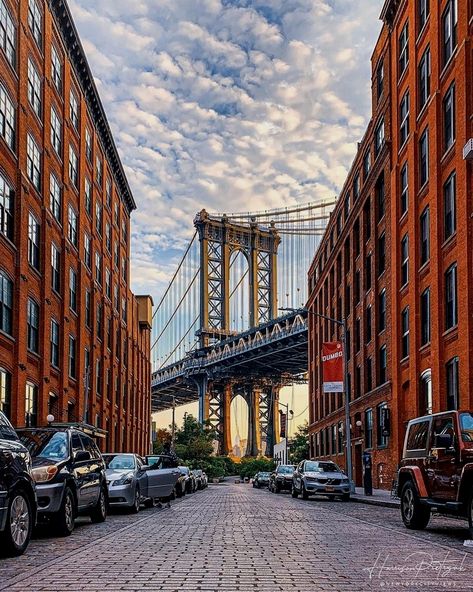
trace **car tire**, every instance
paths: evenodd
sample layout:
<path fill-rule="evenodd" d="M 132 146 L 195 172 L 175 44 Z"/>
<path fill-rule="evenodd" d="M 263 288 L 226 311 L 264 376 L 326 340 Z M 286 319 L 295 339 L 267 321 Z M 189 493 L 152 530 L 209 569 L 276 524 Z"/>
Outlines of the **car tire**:
<path fill-rule="evenodd" d="M 175 501 L 175 500 L 177 496 L 176 488 L 174 488 L 170 496 L 168 497 L 170 497 L 170 501 Z"/>
<path fill-rule="evenodd" d="M 155 507 L 156 506 L 155 499 L 153 498 L 147 498 L 144 503 L 145 507 L 145 508 L 150 509 Z"/>
<path fill-rule="evenodd" d="M 32 532 L 34 519 L 30 501 L 25 491 L 19 489 L 14 491 L 9 501 L 7 515 L 7 520 L 5 530 L 0 535 L 0 550 L 1 555 L 12 556 L 18 556 L 24 553 L 30 541 Z"/>
<path fill-rule="evenodd" d="M 342 493 L 341 500 L 344 502 L 349 502 L 351 497 L 350 493 L 344 493 L 343 495 Z"/>
<path fill-rule="evenodd" d="M 309 497 L 308 493 L 305 487 L 304 483 L 302 483 L 301 486 L 301 491 L 302 499 L 307 500 Z"/>
<path fill-rule="evenodd" d="M 74 529 L 76 512 L 74 495 L 70 487 L 66 487 L 64 493 L 60 509 L 54 518 L 54 529 L 59 536 L 66 537 L 71 535 Z"/>
<path fill-rule="evenodd" d="M 421 504 L 414 483 L 409 480 L 403 486 L 401 494 L 401 514 L 404 524 L 408 529 L 417 530 L 421 530 L 425 529 L 429 522 L 431 513 L 430 508 Z"/>
<path fill-rule="evenodd" d="M 298 498 L 298 494 L 299 495 L 296 489 L 294 484 L 292 485 L 291 494 L 292 498 Z"/>
<path fill-rule="evenodd" d="M 180 486 L 176 488 L 176 495 L 179 499 L 180 498 L 184 495 L 182 486 Z"/>
<path fill-rule="evenodd" d="M 135 493 L 133 505 L 130 508 L 130 512 L 133 514 L 138 514 L 140 510 L 141 500 L 141 495 L 140 490 L 138 484 L 135 489 Z"/>
<path fill-rule="evenodd" d="M 93 523 L 100 523 L 105 521 L 107 516 L 107 495 L 103 486 L 102 486 L 100 490 L 99 497 L 95 506 L 90 513 L 91 518 Z"/>

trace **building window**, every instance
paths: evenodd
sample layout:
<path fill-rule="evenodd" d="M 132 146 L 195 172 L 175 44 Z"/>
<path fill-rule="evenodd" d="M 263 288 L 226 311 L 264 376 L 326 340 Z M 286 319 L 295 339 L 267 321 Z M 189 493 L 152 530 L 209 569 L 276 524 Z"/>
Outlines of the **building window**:
<path fill-rule="evenodd" d="M 122 278 L 126 283 L 127 279 L 127 271 L 128 267 L 127 264 L 127 260 L 124 256 L 122 259 Z"/>
<path fill-rule="evenodd" d="M 61 156 L 62 144 L 62 127 L 61 122 L 54 107 L 51 107 L 51 144 L 58 156 Z"/>
<path fill-rule="evenodd" d="M 344 202 L 344 220 L 346 224 L 346 222 L 348 218 L 350 210 L 350 193 L 348 193 L 345 195 Z"/>
<path fill-rule="evenodd" d="M 77 155 L 72 147 L 73 146 L 69 146 L 69 177 L 73 185 L 77 188 L 79 187 L 78 168 L 78 159 Z"/>
<path fill-rule="evenodd" d="M 420 300 L 421 327 L 421 346 L 423 346 L 430 342 L 431 321 L 430 320 L 430 288 L 428 288 L 422 292 Z"/>
<path fill-rule="evenodd" d="M 100 303 L 97 304 L 96 321 L 96 328 L 97 336 L 100 340 L 102 339 L 103 329 L 103 305 Z"/>
<path fill-rule="evenodd" d="M 16 59 L 16 29 L 12 18 L 4 0 L 0 0 L 0 46 L 5 53 L 8 61 L 13 68 L 15 67 Z"/>
<path fill-rule="evenodd" d="M 378 239 L 378 275 L 381 275 L 385 271 L 386 263 L 386 255 L 385 251 L 386 247 L 386 239 L 384 231 Z"/>
<path fill-rule="evenodd" d="M 403 146 L 407 140 L 409 133 L 409 120 L 410 102 L 410 98 L 409 91 L 406 91 L 401 101 L 400 108 L 400 146 Z"/>
<path fill-rule="evenodd" d="M 365 449 L 369 449 L 373 447 L 373 413 L 372 409 L 365 410 Z"/>
<path fill-rule="evenodd" d="M 85 321 L 87 328 L 91 328 L 92 324 L 91 317 L 91 294 L 90 290 L 87 289 L 85 292 Z"/>
<path fill-rule="evenodd" d="M 457 7 L 457 0 L 448 0 L 445 10 L 442 16 L 442 34 L 443 56 L 444 64 L 447 64 L 454 52 L 457 45 L 457 24 L 458 20 Z"/>
<path fill-rule="evenodd" d="M 377 406 L 377 443 L 378 447 L 386 447 L 388 443 L 389 425 L 388 413 L 388 408 L 387 403 L 382 403 Z"/>
<path fill-rule="evenodd" d="M 99 186 L 101 187 L 103 182 L 103 166 L 102 159 L 100 155 L 96 155 L 96 180 Z"/>
<path fill-rule="evenodd" d="M 78 246 L 78 216 L 77 214 L 71 205 L 69 205 L 68 210 L 68 238 L 72 245 L 76 247 Z"/>
<path fill-rule="evenodd" d="M 455 357 L 447 362 L 446 367 L 447 398 L 447 410 L 457 410 L 459 406 L 459 385 L 458 381 L 459 371 L 459 358 Z"/>
<path fill-rule="evenodd" d="M 384 65 L 382 60 L 378 65 L 376 73 L 376 81 L 377 95 L 377 99 L 379 100 L 383 92 L 384 84 Z"/>
<path fill-rule="evenodd" d="M 92 256 L 91 251 L 91 239 L 89 235 L 85 234 L 84 237 L 84 263 L 90 271 L 91 267 L 91 260 Z"/>
<path fill-rule="evenodd" d="M 97 201 L 96 206 L 96 221 L 95 219 L 96 224 L 96 228 L 100 236 L 102 236 L 103 226 L 103 209 L 101 205 Z"/>
<path fill-rule="evenodd" d="M 108 208 L 110 209 L 112 204 L 112 186 L 111 179 L 107 176 L 106 183 L 106 203 Z"/>
<path fill-rule="evenodd" d="M 409 307 L 407 307 L 402 310 L 401 315 L 401 360 L 409 356 Z"/>
<path fill-rule="evenodd" d="M 430 10 L 430 0 L 418 0 L 419 20 L 419 32 L 423 28 L 428 18 Z"/>
<path fill-rule="evenodd" d="M 382 148 L 384 144 L 384 138 L 385 140 L 384 131 L 384 119 L 381 119 L 379 123 L 377 125 L 375 131 L 375 140 L 374 145 L 375 157 L 377 157 L 381 151 Z"/>
<path fill-rule="evenodd" d="M 400 209 L 401 217 L 407 212 L 408 208 L 408 163 L 406 162 L 403 166 L 400 173 L 400 188 L 401 192 L 400 199 Z"/>
<path fill-rule="evenodd" d="M 364 155 L 363 160 L 363 176 L 365 182 L 369 174 L 371 167 L 371 154 L 369 148 Z"/>
<path fill-rule="evenodd" d="M 419 175 L 420 187 L 423 187 L 427 182 L 429 178 L 429 149 L 428 128 L 426 128 L 422 134 L 419 143 Z"/>
<path fill-rule="evenodd" d="M 365 314 L 365 343 L 368 343 L 367 344 L 371 341 L 372 335 L 372 308 L 370 304 L 366 309 Z"/>
<path fill-rule="evenodd" d="M 114 307 L 117 312 L 119 308 L 119 298 L 118 285 L 116 284 L 114 284 Z"/>
<path fill-rule="evenodd" d="M 61 222 L 62 196 L 61 188 L 57 179 L 55 175 L 52 172 L 50 175 L 50 209 L 53 216 L 60 224 Z"/>
<path fill-rule="evenodd" d="M 448 268 L 445 274 L 445 328 L 447 330 L 457 325 L 458 320 L 457 315 L 457 268 L 456 263 Z"/>
<path fill-rule="evenodd" d="M 100 285 L 102 285 L 102 258 L 99 252 L 95 251 L 95 278 L 96 282 Z"/>
<path fill-rule="evenodd" d="M 96 360 L 96 392 L 97 396 L 101 396 L 102 392 L 102 365 L 100 360 Z"/>
<path fill-rule="evenodd" d="M 0 410 L 5 414 L 7 418 L 11 418 L 11 374 L 2 368 L 0 368 Z"/>
<path fill-rule="evenodd" d="M 421 111 L 427 102 L 430 95 L 430 87 L 431 65 L 430 49 L 428 47 L 424 53 L 420 61 L 419 66 L 419 111 Z"/>
<path fill-rule="evenodd" d="M 4 273 L 0 271 L 0 330 L 8 335 L 12 335 L 12 322 L 13 290 L 13 283 Z"/>
<path fill-rule="evenodd" d="M 33 110 L 40 119 L 41 117 L 42 102 L 41 99 L 41 80 L 37 70 L 30 57 L 28 60 L 28 99 L 31 106 Z"/>
<path fill-rule="evenodd" d="M 27 305 L 27 340 L 28 348 L 31 352 L 38 353 L 39 349 L 39 305 L 33 300 L 29 297 Z"/>
<path fill-rule="evenodd" d="M 50 352 L 51 365 L 57 368 L 59 367 L 59 324 L 56 320 L 52 319 L 51 322 Z"/>
<path fill-rule="evenodd" d="M 124 297 L 122 300 L 122 320 L 125 324 L 127 321 L 127 301 Z"/>
<path fill-rule="evenodd" d="M 28 24 L 34 38 L 38 46 L 41 48 L 42 44 L 42 14 L 35 0 L 29 0 L 28 5 Z"/>
<path fill-rule="evenodd" d="M 401 277 L 400 275 L 401 283 L 401 287 L 408 283 L 409 275 L 409 241 L 408 236 L 409 235 L 405 234 L 401 241 Z"/>
<path fill-rule="evenodd" d="M 366 382 L 365 387 L 365 391 L 366 393 L 371 391 L 373 387 L 372 361 L 372 357 L 370 357 L 366 359 L 365 368 L 365 378 Z"/>
<path fill-rule="evenodd" d="M 0 233 L 7 238 L 12 241 L 14 237 L 14 192 L 3 176 L 0 173 Z"/>
<path fill-rule="evenodd" d="M 444 150 L 447 151 L 453 144 L 455 140 L 455 85 L 452 84 L 446 93 L 443 103 L 443 113 L 444 135 Z"/>
<path fill-rule="evenodd" d="M 122 239 L 125 244 L 127 244 L 128 236 L 127 225 L 127 221 L 124 217 L 122 220 Z"/>
<path fill-rule="evenodd" d="M 27 174 L 29 179 L 35 188 L 40 192 L 41 186 L 41 163 L 40 152 L 38 147 L 36 143 L 31 134 L 27 134 Z M 1 102 L 1 96 L 0 99 Z"/>
<path fill-rule="evenodd" d="M 446 240 L 455 233 L 456 229 L 456 174 L 454 171 L 447 180 L 444 186 L 444 239 Z"/>
<path fill-rule="evenodd" d="M 75 336 L 69 335 L 69 352 L 68 361 L 69 377 L 75 380 L 77 375 L 76 364 L 76 341 Z"/>
<path fill-rule="evenodd" d="M 354 294 L 355 302 L 356 304 L 360 302 L 360 272 L 358 269 L 355 273 L 354 282 Z"/>
<path fill-rule="evenodd" d="M 51 50 L 51 74 L 52 80 L 57 90 L 61 93 L 62 87 L 62 63 L 59 54 L 54 45 L 52 45 Z"/>
<path fill-rule="evenodd" d="M 359 173 L 356 173 L 356 174 L 353 181 L 353 198 L 354 202 L 358 199 L 360 192 L 360 178 Z"/>
<path fill-rule="evenodd" d="M 25 424 L 28 428 L 37 426 L 37 407 L 38 391 L 38 387 L 32 383 L 28 382 L 27 381 L 25 391 Z"/>
<path fill-rule="evenodd" d="M 399 38 L 399 77 L 401 77 L 407 67 L 409 58 L 409 41 L 408 36 L 409 30 L 408 25 L 408 21 L 406 21 Z"/>
<path fill-rule="evenodd" d="M 419 413 L 421 416 L 434 413 L 433 412 L 432 381 L 431 375 L 431 371 L 432 370 L 428 369 L 421 374 L 420 379 L 419 398 L 420 396 L 419 407 Z"/>
<path fill-rule="evenodd" d="M 370 252 L 366 257 L 365 270 L 365 292 L 367 292 L 371 289 L 372 281 L 372 256 Z"/>
<path fill-rule="evenodd" d="M 0 134 L 3 138 L 11 150 L 15 150 L 15 131 L 16 125 L 15 108 L 4 86 L 0 82 Z"/>
<path fill-rule="evenodd" d="M 69 279 L 69 304 L 70 308 L 73 312 L 77 312 L 77 274 L 74 269 L 70 268 Z"/>
<path fill-rule="evenodd" d="M 77 97 L 74 91 L 72 89 L 70 92 L 70 119 L 73 126 L 77 131 L 79 127 L 79 106 Z"/>
<path fill-rule="evenodd" d="M 84 182 L 85 202 L 85 208 L 88 215 L 90 216 L 92 212 L 92 190 L 90 180 L 86 177 Z"/>
<path fill-rule="evenodd" d="M 384 331 L 386 327 L 386 291 L 384 288 L 378 296 L 379 302 L 379 309 L 378 330 L 379 332 Z"/>
<path fill-rule="evenodd" d="M 105 226 L 105 240 L 106 248 L 109 253 L 111 253 L 112 236 L 111 227 L 109 223 L 107 222 Z"/>
<path fill-rule="evenodd" d="M 420 262 L 421 266 L 425 264 L 429 259 L 430 257 L 430 211 L 428 205 L 422 213 L 420 219 Z"/>
<path fill-rule="evenodd" d="M 52 289 L 59 294 L 61 281 L 60 280 L 60 252 L 58 248 L 53 244 L 51 246 L 51 260 L 52 274 L 51 279 L 52 285 Z"/>
<path fill-rule="evenodd" d="M 384 344 L 379 351 L 379 385 L 384 384 L 387 380 L 387 348 Z"/>
<path fill-rule="evenodd" d="M 375 190 L 376 200 L 377 206 L 378 222 L 384 217 L 385 213 L 385 187 L 384 172 L 382 172 L 378 178 L 376 183 Z"/>
<path fill-rule="evenodd" d="M 87 160 L 91 163 L 92 161 L 92 137 L 90 131 L 88 127 L 86 127 L 85 132 L 85 151 Z"/>
<path fill-rule="evenodd" d="M 33 214 L 29 213 L 28 222 L 28 261 L 31 266 L 35 269 L 39 271 L 40 267 L 40 225 L 39 223 Z"/>
<path fill-rule="evenodd" d="M 111 273 L 107 266 L 105 273 L 105 290 L 107 298 L 111 299 Z"/>
<path fill-rule="evenodd" d="M 365 203 L 364 208 L 363 214 L 365 226 L 365 240 L 367 240 L 371 238 L 371 201 L 369 197 L 368 197 Z"/>

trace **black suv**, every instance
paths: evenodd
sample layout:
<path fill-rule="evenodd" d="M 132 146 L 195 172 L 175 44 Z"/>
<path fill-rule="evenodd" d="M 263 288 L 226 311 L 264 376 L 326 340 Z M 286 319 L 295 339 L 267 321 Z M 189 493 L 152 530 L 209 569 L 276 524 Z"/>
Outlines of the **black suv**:
<path fill-rule="evenodd" d="M 284 490 L 288 491 L 292 491 L 292 480 L 295 467 L 294 465 L 279 465 L 271 474 L 269 478 L 269 483 L 268 487 L 270 492 L 279 493 Z"/>
<path fill-rule="evenodd" d="M 36 521 L 36 513 L 37 509 L 35 487 L 31 472 L 31 459 L 27 450 L 20 442 L 13 428 L 4 414 L 0 411 L 0 549 L 2 554 L 19 555 L 25 551 L 30 540 L 32 531 Z"/>
<path fill-rule="evenodd" d="M 72 533 L 76 516 L 80 514 L 89 514 L 93 522 L 103 522 L 107 515 L 107 486 L 105 472 L 105 464 L 100 452 L 92 438 L 78 428 L 65 426 L 61 427 L 35 428 L 18 430 L 21 441 L 31 453 L 33 465 L 33 476 L 36 482 L 38 501 L 38 520 L 52 522 L 57 533 L 66 537 Z"/>

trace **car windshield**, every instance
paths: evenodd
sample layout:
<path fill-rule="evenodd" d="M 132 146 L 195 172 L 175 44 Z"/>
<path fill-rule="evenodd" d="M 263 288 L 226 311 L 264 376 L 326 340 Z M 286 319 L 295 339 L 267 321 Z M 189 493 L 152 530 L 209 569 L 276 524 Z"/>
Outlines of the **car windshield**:
<path fill-rule="evenodd" d="M 305 471 L 312 472 L 341 472 L 339 467 L 335 463 L 329 462 L 319 462 L 313 461 L 315 462 L 305 462 Z"/>
<path fill-rule="evenodd" d="M 58 432 L 35 430 L 30 431 L 24 431 L 20 432 L 20 439 L 23 444 L 29 451 L 32 457 L 40 457 L 55 461 L 59 461 L 67 459 L 69 455 L 68 437 L 66 432 Z"/>
<path fill-rule="evenodd" d="M 187 475 L 189 474 L 189 470 L 188 467 L 180 466 L 178 467 L 181 473 L 182 474 Z"/>
<path fill-rule="evenodd" d="M 460 417 L 461 433 L 462 440 L 468 448 L 473 448 L 473 413 L 462 413 Z"/>
<path fill-rule="evenodd" d="M 279 468 L 278 466 L 277 472 L 283 474 L 292 474 L 294 471 L 294 467 L 290 466 L 280 466 Z"/>
<path fill-rule="evenodd" d="M 261 472 L 260 474 L 259 472 L 259 477 L 262 478 L 267 478 L 269 477 L 269 473 L 267 472 Z"/>
<path fill-rule="evenodd" d="M 120 470 L 129 470 L 135 468 L 135 458 L 131 455 L 115 454 L 117 455 L 104 455 L 105 464 L 107 469 Z"/>

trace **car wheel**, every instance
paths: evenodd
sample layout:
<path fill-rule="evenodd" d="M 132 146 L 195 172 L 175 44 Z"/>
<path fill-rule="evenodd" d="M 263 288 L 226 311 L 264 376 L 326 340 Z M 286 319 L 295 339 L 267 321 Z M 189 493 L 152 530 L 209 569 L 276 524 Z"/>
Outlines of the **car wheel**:
<path fill-rule="evenodd" d="M 54 519 L 54 524 L 57 535 L 65 537 L 71 535 L 74 529 L 76 512 L 74 495 L 70 487 L 66 487 L 60 509 Z"/>
<path fill-rule="evenodd" d="M 1 547 L 1 555 L 18 556 L 24 553 L 30 541 L 33 525 L 32 511 L 30 502 L 26 493 L 21 490 L 16 490 L 13 494 L 9 502 L 7 514 L 7 520 L 4 532 L 0 535 Z"/>
<path fill-rule="evenodd" d="M 180 486 L 176 488 L 176 495 L 179 499 L 180 498 L 185 494 L 183 494 L 183 490 L 182 486 Z"/>
<path fill-rule="evenodd" d="M 344 493 L 341 497 L 342 501 L 346 502 L 350 501 L 350 493 Z"/>
<path fill-rule="evenodd" d="M 107 497 L 103 487 L 101 487 L 98 500 L 96 505 L 91 512 L 90 515 L 92 522 L 96 523 L 100 523 L 105 521 L 107 516 Z"/>
<path fill-rule="evenodd" d="M 302 499 L 307 500 L 309 497 L 308 493 L 305 487 L 304 483 L 302 483 L 301 487 Z"/>
<path fill-rule="evenodd" d="M 292 498 L 298 498 L 298 493 L 296 489 L 294 483 L 292 486 L 291 492 Z"/>
<path fill-rule="evenodd" d="M 135 514 L 139 513 L 140 509 L 141 501 L 141 495 L 140 490 L 138 484 L 135 489 L 135 495 L 133 504 L 130 509 L 131 513 Z"/>
<path fill-rule="evenodd" d="M 170 501 L 174 501 L 176 499 L 177 495 L 176 488 L 174 488 L 170 496 Z"/>
<path fill-rule="evenodd" d="M 402 519 L 406 527 L 415 530 L 422 530 L 427 526 L 430 519 L 430 508 L 421 504 L 415 487 L 412 481 L 407 481 L 402 489 L 401 498 L 401 513 Z"/>

